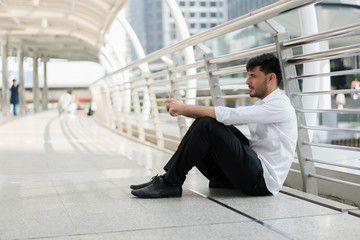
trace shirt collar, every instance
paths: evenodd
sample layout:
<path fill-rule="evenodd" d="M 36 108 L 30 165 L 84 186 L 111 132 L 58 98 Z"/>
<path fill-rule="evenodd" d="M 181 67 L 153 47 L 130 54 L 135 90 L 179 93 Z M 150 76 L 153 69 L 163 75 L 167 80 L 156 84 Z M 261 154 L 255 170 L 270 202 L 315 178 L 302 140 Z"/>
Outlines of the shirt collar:
<path fill-rule="evenodd" d="M 281 92 L 279 88 L 276 89 L 263 99 L 261 100 L 260 98 L 256 103 L 256 104 L 260 104 L 265 103 L 271 100 L 272 99 L 276 98 L 281 95 Z"/>

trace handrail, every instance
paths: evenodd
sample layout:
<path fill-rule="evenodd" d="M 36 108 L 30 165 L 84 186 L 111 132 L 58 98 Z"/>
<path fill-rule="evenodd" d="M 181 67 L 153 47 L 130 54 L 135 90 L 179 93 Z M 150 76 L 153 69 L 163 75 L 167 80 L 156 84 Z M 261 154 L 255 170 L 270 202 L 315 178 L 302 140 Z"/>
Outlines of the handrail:
<path fill-rule="evenodd" d="M 355 55 L 359 53 L 360 53 L 360 44 L 355 44 L 357 45 L 353 45 L 345 47 L 341 47 L 320 52 L 316 53 L 306 54 L 304 54 L 286 59 L 286 62 L 290 64 L 307 63 L 305 62 L 317 61 L 327 59 L 332 59 L 342 57 L 347 57 Z"/>
<path fill-rule="evenodd" d="M 325 148 L 338 149 L 354 151 L 359 151 L 360 153 L 360 148 L 356 147 L 352 147 L 339 145 L 331 144 L 317 143 L 313 143 L 306 141 L 304 141 L 303 144 L 306 145 L 320 147 Z"/>
<path fill-rule="evenodd" d="M 360 73 L 360 69 L 350 69 L 352 70 L 335 71 L 333 72 L 323 73 L 307 75 L 292 76 L 288 78 L 289 80 L 296 79 L 308 78 L 317 77 L 335 76 L 344 75 L 356 74 Z"/>
<path fill-rule="evenodd" d="M 343 90 L 339 90 L 321 91 L 307 92 L 297 93 L 293 93 L 290 95 L 295 96 L 300 96 L 317 95 L 335 94 L 343 93 L 345 94 L 356 93 L 360 93 L 360 89 L 347 89 Z"/>
<path fill-rule="evenodd" d="M 317 159 L 309 158 L 305 160 L 309 161 L 314 162 L 322 164 L 334 166 L 339 167 L 345 168 L 349 169 L 360 170 L 360 167 L 353 166 L 349 165 L 336 163 L 332 163 L 327 161 Z"/>
<path fill-rule="evenodd" d="M 284 12 L 303 6 L 317 2 L 319 0 L 283 0 L 268 6 L 255 11 L 250 15 L 244 15 L 222 24 L 203 32 L 194 35 L 186 39 L 168 47 L 151 53 L 143 58 L 135 61 L 122 68 L 121 68 L 106 76 L 108 77 L 112 76 L 120 72 L 131 69 L 147 62 L 151 62 L 162 57 L 183 49 L 187 47 L 196 45 L 205 41 L 225 34 L 241 28 L 255 24 L 276 16 Z M 100 79 L 93 83 L 94 84 L 102 79 Z"/>
<path fill-rule="evenodd" d="M 296 109 L 296 111 L 306 113 L 321 113 L 332 112 L 343 113 L 356 114 L 360 114 L 360 109 Z"/>
<path fill-rule="evenodd" d="M 281 44 L 285 47 L 292 47 L 301 45 L 308 44 L 330 39 L 341 36 L 346 36 L 354 34 L 358 31 L 360 32 L 360 24 L 356 24 L 352 25 L 346 26 L 331 30 L 323 32 L 309 36 L 300 37 L 293 39 L 285 41 Z"/>
<path fill-rule="evenodd" d="M 327 127 L 312 126 L 308 126 L 300 125 L 299 128 L 306 129 L 314 130 L 325 131 L 334 131 L 351 132 L 356 132 L 360 133 L 360 129 L 341 128 Z"/>

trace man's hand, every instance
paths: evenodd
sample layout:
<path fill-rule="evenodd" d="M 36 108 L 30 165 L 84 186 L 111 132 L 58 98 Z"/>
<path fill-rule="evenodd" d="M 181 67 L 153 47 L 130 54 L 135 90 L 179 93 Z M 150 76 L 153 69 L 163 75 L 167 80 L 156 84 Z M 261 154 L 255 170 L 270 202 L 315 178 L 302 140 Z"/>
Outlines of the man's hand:
<path fill-rule="evenodd" d="M 164 101 L 167 105 L 166 104 L 166 109 L 169 113 L 173 117 L 181 115 L 193 118 L 205 117 L 205 116 L 209 117 L 216 118 L 215 113 L 214 107 L 199 106 L 193 105 L 184 104 L 181 100 L 172 99 L 168 99 Z"/>
<path fill-rule="evenodd" d="M 174 117 L 177 116 L 182 115 L 182 111 L 184 107 L 185 104 L 180 100 L 172 99 L 168 99 L 164 101 L 166 104 L 166 109 L 169 114 Z"/>

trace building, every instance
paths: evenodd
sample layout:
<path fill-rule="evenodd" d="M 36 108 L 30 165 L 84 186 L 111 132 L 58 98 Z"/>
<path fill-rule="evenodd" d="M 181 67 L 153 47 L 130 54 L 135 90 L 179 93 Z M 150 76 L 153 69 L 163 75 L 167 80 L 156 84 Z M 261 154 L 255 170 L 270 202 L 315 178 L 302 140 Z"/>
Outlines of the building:
<path fill-rule="evenodd" d="M 258 9 L 270 4 L 277 2 L 279 0 L 227 0 L 227 8 L 228 20 L 230 20 L 246 14 L 250 12 Z"/>
<path fill-rule="evenodd" d="M 165 0 L 132 0 L 129 5 L 130 11 L 130 23 L 134 30 L 137 34 L 146 54 L 150 53 L 175 43 L 180 40 L 177 34 L 175 22 L 170 13 Z M 223 23 L 227 20 L 226 1 L 224 0 L 213 0 L 209 1 L 199 0 L 182 0 L 177 2 L 182 12 L 189 29 L 190 35 L 192 35 Z M 133 59 L 136 58 L 133 53 Z"/>

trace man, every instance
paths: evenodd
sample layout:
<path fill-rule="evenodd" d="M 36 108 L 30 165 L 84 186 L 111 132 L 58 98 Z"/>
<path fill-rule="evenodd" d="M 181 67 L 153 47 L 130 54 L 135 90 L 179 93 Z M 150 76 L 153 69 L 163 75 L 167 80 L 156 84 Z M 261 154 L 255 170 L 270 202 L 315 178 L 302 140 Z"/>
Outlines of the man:
<path fill-rule="evenodd" d="M 10 99 L 10 104 L 13 104 L 13 115 L 17 115 L 17 106 L 19 103 L 19 93 L 22 87 L 20 85 L 16 85 L 16 81 L 14 78 L 12 82 L 13 83 L 10 89 L 11 94 Z"/>
<path fill-rule="evenodd" d="M 281 93 L 278 87 L 282 78 L 278 59 L 273 54 L 265 54 L 250 59 L 246 67 L 248 77 L 246 82 L 250 91 L 250 96 L 260 98 L 254 105 L 235 108 L 221 107 L 212 107 L 187 105 L 178 100 L 172 99 L 166 100 L 166 108 L 172 117 L 182 115 L 196 119 L 187 132 L 176 151 L 164 168 L 166 172 L 163 176 L 155 176 L 149 182 L 138 185 L 131 185 L 133 195 L 144 198 L 179 197 L 182 193 L 182 185 L 188 172 L 192 167 L 196 166 L 204 176 L 210 180 L 208 187 L 235 188 L 249 195 L 260 195 L 277 194 L 281 188 L 289 171 L 294 155 L 297 137 L 297 127 L 295 111 L 287 97 Z M 234 125 L 237 124 L 248 124 L 251 135 L 250 142 Z"/>

